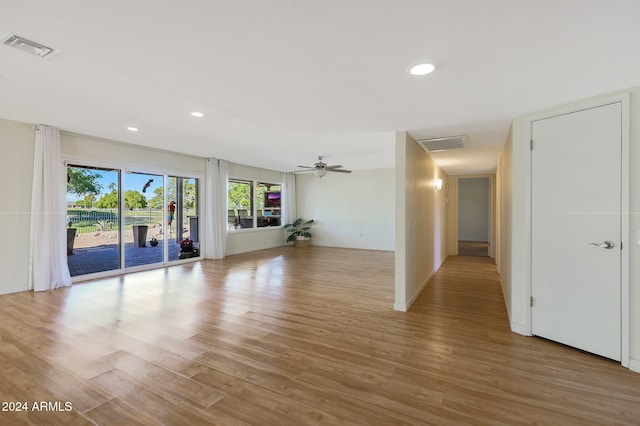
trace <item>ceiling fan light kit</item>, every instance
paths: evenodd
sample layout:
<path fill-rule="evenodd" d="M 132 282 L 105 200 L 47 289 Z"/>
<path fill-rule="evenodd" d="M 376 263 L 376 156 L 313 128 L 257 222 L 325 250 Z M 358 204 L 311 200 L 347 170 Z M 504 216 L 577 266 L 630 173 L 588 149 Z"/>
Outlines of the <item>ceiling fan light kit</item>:
<path fill-rule="evenodd" d="M 318 162 L 313 165 L 315 166 L 297 166 L 304 170 L 299 170 L 293 172 L 298 173 L 312 172 L 319 178 L 323 177 L 327 172 L 350 173 L 353 171 L 344 169 L 342 165 L 328 165 L 322 161 L 324 157 L 322 156 L 318 156 Z"/>

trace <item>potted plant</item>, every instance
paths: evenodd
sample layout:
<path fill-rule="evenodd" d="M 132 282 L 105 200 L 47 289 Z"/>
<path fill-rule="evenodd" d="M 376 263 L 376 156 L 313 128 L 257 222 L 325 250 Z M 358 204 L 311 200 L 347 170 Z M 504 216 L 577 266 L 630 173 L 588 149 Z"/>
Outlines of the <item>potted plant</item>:
<path fill-rule="evenodd" d="M 286 240 L 287 243 L 293 243 L 297 247 L 305 247 L 310 245 L 310 239 L 312 235 L 309 231 L 310 228 L 310 224 L 314 223 L 314 219 L 303 222 L 303 219 L 299 218 L 291 224 L 283 225 L 289 234 Z"/>
<path fill-rule="evenodd" d="M 199 256 L 199 253 L 198 249 L 194 247 L 194 241 L 188 238 L 180 240 L 179 245 L 180 243 L 180 251 L 179 258 L 182 259 L 188 258 L 195 257 Z"/>
<path fill-rule="evenodd" d="M 159 242 L 157 238 L 155 236 L 151 238 L 150 241 L 149 240 L 151 246 L 153 247 L 157 246 Z"/>

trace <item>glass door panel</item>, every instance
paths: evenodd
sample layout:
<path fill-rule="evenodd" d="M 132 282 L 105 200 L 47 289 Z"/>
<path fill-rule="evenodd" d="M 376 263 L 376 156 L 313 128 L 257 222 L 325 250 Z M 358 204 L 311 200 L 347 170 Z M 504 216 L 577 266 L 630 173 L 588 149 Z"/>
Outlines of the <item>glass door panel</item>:
<path fill-rule="evenodd" d="M 67 237 L 67 260 L 71 276 L 76 276 L 120 269 L 120 225 L 118 205 L 119 201 L 119 188 L 120 174 L 119 170 L 70 165 L 67 168 L 67 216 L 68 220 Z"/>
<path fill-rule="evenodd" d="M 199 256 L 199 220 L 197 204 L 198 182 L 196 178 L 169 176 L 168 183 L 168 192 L 167 197 L 168 203 L 167 212 L 170 219 L 170 226 L 172 238 L 167 241 L 169 245 L 168 250 L 169 261 Z M 183 244 L 179 243 L 183 240 Z"/>
<path fill-rule="evenodd" d="M 143 173 L 127 172 L 124 181 L 124 204 L 123 209 L 124 219 L 124 238 L 125 268 L 164 262 L 163 241 L 168 237 L 164 226 L 163 205 L 164 201 L 163 176 Z"/>

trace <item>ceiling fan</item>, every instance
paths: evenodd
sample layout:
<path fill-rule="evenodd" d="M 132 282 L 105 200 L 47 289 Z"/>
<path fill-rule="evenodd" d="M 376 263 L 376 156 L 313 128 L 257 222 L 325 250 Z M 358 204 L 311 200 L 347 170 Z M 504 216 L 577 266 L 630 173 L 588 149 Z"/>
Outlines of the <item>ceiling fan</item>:
<path fill-rule="evenodd" d="M 328 165 L 322 161 L 324 157 L 322 156 L 318 156 L 318 162 L 313 165 L 315 166 L 302 166 L 298 165 L 297 167 L 303 168 L 304 170 L 295 171 L 295 173 L 313 172 L 316 176 L 320 178 L 324 176 L 328 172 L 349 173 L 353 172 L 350 170 L 342 169 L 343 165 Z"/>

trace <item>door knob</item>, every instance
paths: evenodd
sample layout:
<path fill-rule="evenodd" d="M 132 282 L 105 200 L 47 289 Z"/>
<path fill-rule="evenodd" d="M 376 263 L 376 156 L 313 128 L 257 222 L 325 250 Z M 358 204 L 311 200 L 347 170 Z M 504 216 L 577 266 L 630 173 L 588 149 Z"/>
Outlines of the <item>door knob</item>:
<path fill-rule="evenodd" d="M 607 240 L 602 243 L 597 243 L 591 242 L 593 243 L 588 243 L 588 245 L 592 245 L 603 248 L 607 249 L 611 249 L 615 247 L 615 243 L 612 241 Z"/>

